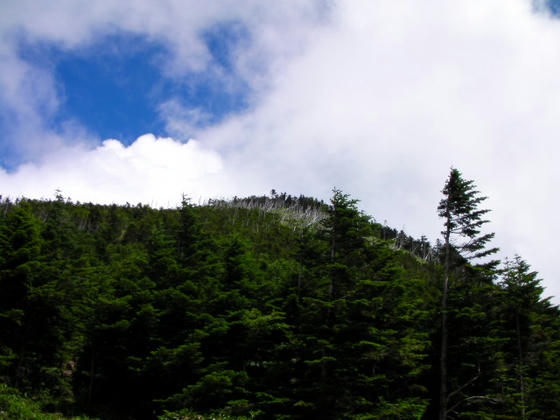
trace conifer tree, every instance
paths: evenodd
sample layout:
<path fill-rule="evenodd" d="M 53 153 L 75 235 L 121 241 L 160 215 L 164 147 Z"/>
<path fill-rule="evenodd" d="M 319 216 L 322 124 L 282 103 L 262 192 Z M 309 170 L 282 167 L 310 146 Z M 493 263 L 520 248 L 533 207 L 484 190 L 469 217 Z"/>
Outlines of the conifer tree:
<path fill-rule="evenodd" d="M 439 282 L 445 270 L 445 323 L 447 338 L 446 418 L 560 418 L 560 309 L 544 298 L 537 274 L 518 257 L 498 276 L 491 263 L 475 264 L 471 259 L 494 253 L 486 246 L 492 235 L 480 235 L 487 210 L 477 209 L 484 200 L 456 169 L 451 171 L 438 212 L 445 218 L 444 232 L 432 254 L 430 245 L 372 221 L 358 209 L 355 200 L 335 189 L 330 206 L 281 194 L 270 209 L 265 198 L 236 199 L 239 206 L 192 206 L 186 198 L 178 209 L 152 209 L 147 206 L 75 204 L 58 196 L 56 201 L 0 201 L 0 381 L 20 389 L 48 410 L 70 415 L 89 414 L 108 419 L 201 418 L 311 419 L 437 418 L 439 374 Z M 294 202 L 319 209 L 312 224 L 285 215 Z M 0 386 L 0 413 L 13 413 L 5 408 L 6 387 Z"/>
<path fill-rule="evenodd" d="M 527 418 L 526 411 L 526 405 L 525 354 L 527 347 L 528 330 L 530 329 L 531 313 L 539 302 L 542 291 L 542 287 L 539 285 L 540 281 L 536 277 L 538 273 L 529 271 L 529 265 L 518 256 L 516 256 L 513 261 L 506 261 L 506 265 L 501 285 L 506 295 L 509 308 L 508 313 L 512 319 L 506 319 L 506 325 L 503 329 L 507 331 L 508 324 L 514 324 L 514 346 L 516 350 L 515 372 L 517 377 L 517 389 L 519 400 L 516 405 L 519 409 L 520 418 L 524 420 Z"/>
<path fill-rule="evenodd" d="M 444 276 L 442 288 L 441 311 L 441 342 L 440 365 L 440 391 L 439 420 L 446 420 L 448 412 L 448 390 L 447 385 L 448 370 L 447 365 L 449 332 L 448 327 L 448 304 L 450 272 L 455 263 L 460 262 L 464 264 L 473 259 L 482 258 L 497 252 L 498 248 L 486 248 L 487 243 L 494 237 L 494 233 L 481 234 L 481 227 L 489 221 L 483 218 L 491 210 L 479 209 L 479 205 L 488 198 L 480 196 L 472 180 L 464 180 L 459 170 L 452 167 L 449 176 L 442 191 L 444 196 L 438 207 L 438 215 L 444 219 L 444 229 L 442 233 L 444 241 Z M 495 260 L 480 266 L 481 268 L 490 269 L 496 265 Z"/>
<path fill-rule="evenodd" d="M 555 418 L 553 412 L 558 414 L 559 388 L 557 384 L 558 369 L 555 363 L 549 365 L 548 360 L 557 360 L 559 344 L 557 340 L 559 330 L 553 326 L 558 322 L 558 308 L 551 305 L 548 299 L 542 299 L 543 288 L 537 274 L 520 256 L 515 256 L 513 260 L 506 261 L 500 284 L 502 291 L 501 317 L 503 322 L 500 333 L 505 339 L 503 349 L 504 368 L 499 389 L 503 391 L 501 397 L 508 412 L 523 420 L 530 418 Z M 550 377 L 556 379 L 549 381 Z"/>
<path fill-rule="evenodd" d="M 12 378 L 15 385 L 20 386 L 30 370 L 27 365 L 31 357 L 27 357 L 28 352 L 29 322 L 30 312 L 28 303 L 36 282 L 37 258 L 40 252 L 40 239 L 38 226 L 31 213 L 29 207 L 26 203 L 20 203 L 14 210 L 9 213 L 0 229 L 0 330 L 2 331 L 0 339 L 0 381 Z"/>

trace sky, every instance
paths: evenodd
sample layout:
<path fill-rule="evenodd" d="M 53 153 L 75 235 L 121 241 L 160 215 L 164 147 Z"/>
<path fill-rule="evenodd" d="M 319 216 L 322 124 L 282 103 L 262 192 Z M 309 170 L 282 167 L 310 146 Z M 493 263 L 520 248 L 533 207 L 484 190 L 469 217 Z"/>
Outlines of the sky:
<path fill-rule="evenodd" d="M 104 203 L 143 203 L 158 207 L 176 207 L 183 193 L 200 203 L 209 198 L 267 194 L 272 189 L 329 200 L 333 186 L 360 200 L 360 208 L 379 222 L 436 241 L 443 226 L 435 211 L 450 167 L 457 167 L 488 199 L 483 203 L 490 209 L 488 229 L 496 233 L 493 245 L 501 248 L 501 258 L 520 255 L 539 273 L 548 294 L 560 303 L 560 266 L 556 263 L 560 225 L 557 219 L 560 146 L 556 138 L 560 130 L 560 1 L 536 0 L 309 0 L 200 2 L 193 0 L 120 0 L 34 2 L 23 0 L 0 2 L 0 193 L 5 197 L 53 198 L 57 190 L 74 201 Z"/>

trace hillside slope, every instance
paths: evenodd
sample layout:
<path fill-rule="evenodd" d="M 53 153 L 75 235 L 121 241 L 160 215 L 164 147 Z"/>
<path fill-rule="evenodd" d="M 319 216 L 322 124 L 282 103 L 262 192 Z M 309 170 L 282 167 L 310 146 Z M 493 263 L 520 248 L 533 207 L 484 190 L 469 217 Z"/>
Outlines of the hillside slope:
<path fill-rule="evenodd" d="M 178 209 L 155 209 L 145 206 L 108 206 L 74 203 L 65 200 L 1 202 L 0 212 L 0 380 L 36 398 L 45 410 L 96 416 L 103 419 L 151 419 L 181 411 L 267 419 L 432 418 L 437 411 L 438 379 L 439 302 L 442 273 L 438 248 L 374 222 L 357 208 L 357 201 L 335 189 L 329 205 L 306 197 L 279 195 L 213 202 L 195 207 L 186 199 Z M 560 411 L 559 366 L 560 333 L 558 308 L 541 298 L 542 287 L 520 258 L 508 263 L 505 273 L 479 271 L 458 259 L 455 264 L 456 287 L 450 291 L 450 405 L 454 417 L 485 418 L 518 418 L 519 413 L 531 413 L 531 418 L 551 418 Z"/>

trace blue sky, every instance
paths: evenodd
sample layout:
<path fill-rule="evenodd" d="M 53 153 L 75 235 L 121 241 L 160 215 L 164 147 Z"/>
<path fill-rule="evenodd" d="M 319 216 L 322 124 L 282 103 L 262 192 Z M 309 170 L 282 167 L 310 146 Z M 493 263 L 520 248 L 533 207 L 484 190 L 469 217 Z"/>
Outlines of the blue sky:
<path fill-rule="evenodd" d="M 61 103 L 56 112 L 48 121 L 53 130 L 60 130 L 62 124 L 74 119 L 100 138 L 116 138 L 128 145 L 145 132 L 162 136 L 169 135 L 157 105 L 176 97 L 184 106 L 198 109 L 207 116 L 199 125 L 215 124 L 231 113 L 240 112 L 247 107 L 249 93 L 247 85 L 237 78 L 232 67 L 232 56 L 236 47 L 248 38 L 242 24 L 234 22 L 224 22 L 213 26 L 200 33 L 201 39 L 219 70 L 224 73 L 222 77 L 214 77 L 203 72 L 188 72 L 179 77 L 162 73 L 160 66 L 171 53 L 165 44 L 152 41 L 134 33 L 120 32 L 100 37 L 85 47 L 72 50 L 65 49 L 55 43 L 20 40 L 17 53 L 21 59 L 36 66 L 48 68 L 54 77 L 56 91 Z M 3 118 L 1 130 L 9 129 L 9 118 Z"/>
<path fill-rule="evenodd" d="M 175 99 L 186 108 L 197 108 L 205 117 L 196 122 L 196 126 L 205 126 L 218 123 L 230 114 L 243 112 L 249 105 L 250 87 L 237 73 L 233 63 L 235 52 L 239 45 L 249 42 L 250 34 L 242 22 L 226 19 L 201 30 L 199 36 L 209 53 L 214 64 L 222 73 L 222 77 L 195 71 L 172 77 L 161 72 L 160 64 L 172 53 L 166 43 L 150 40 L 145 36 L 132 32 L 114 30 L 95 39 L 82 48 L 67 49 L 57 43 L 36 39 L 31 41 L 23 37 L 17 43 L 17 54 L 23 60 L 35 66 L 49 69 L 55 81 L 55 88 L 60 104 L 55 113 L 48 118 L 46 122 L 52 130 L 59 131 L 68 120 L 75 120 L 100 139 L 115 138 L 128 145 L 144 133 L 153 133 L 159 136 L 177 135 L 168 129 L 158 106 L 170 99 Z M 0 160 L 5 168 L 14 169 L 23 161 L 13 149 L 13 145 L 4 140 L 0 145 Z M 0 105 L 0 131 L 10 132 L 12 120 L 10 110 Z M 544 3 L 553 14 L 560 14 L 560 0 L 548 0 Z M 182 133 L 185 140 L 194 133 Z"/>
<path fill-rule="evenodd" d="M 555 193 L 560 176 L 558 133 L 560 129 L 560 80 L 556 74 L 559 67 L 560 0 L 391 1 L 325 0 L 266 2 L 259 0 L 225 0 L 219 4 L 189 0 L 97 0 L 61 0 L 40 3 L 24 0 L 0 4 L 0 195 L 52 198 L 56 189 L 75 200 L 109 203 L 142 202 L 158 206 L 175 206 L 184 192 L 195 200 L 266 193 L 272 189 L 328 199 L 333 185 L 361 200 L 361 207 L 378 220 L 417 236 L 426 235 L 434 242 L 441 229 L 435 210 L 449 166 L 456 166 L 489 197 L 492 225 L 505 257 L 518 253 L 547 279 L 550 293 L 560 296 L 560 273 L 553 263 L 560 227 L 548 222 L 555 219 L 560 200 Z"/>
<path fill-rule="evenodd" d="M 150 132 L 163 132 L 163 125 L 152 105 L 155 99 L 173 95 L 178 88 L 160 75 L 155 64 L 158 57 L 165 54 L 165 49 L 160 46 L 151 44 L 140 37 L 122 35 L 112 36 L 102 40 L 96 45 L 76 53 L 60 51 L 45 51 L 46 56 L 54 57 L 54 74 L 58 83 L 60 95 L 64 100 L 54 124 L 70 118 L 76 118 L 102 138 L 119 138 L 129 144 L 141 133 Z"/>

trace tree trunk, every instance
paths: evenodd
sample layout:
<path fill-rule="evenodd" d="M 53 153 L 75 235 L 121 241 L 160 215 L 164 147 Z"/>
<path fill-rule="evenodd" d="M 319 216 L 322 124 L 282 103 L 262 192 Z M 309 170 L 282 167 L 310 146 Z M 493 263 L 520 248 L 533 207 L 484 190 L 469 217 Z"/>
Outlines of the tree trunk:
<path fill-rule="evenodd" d="M 439 420 L 447 420 L 447 400 L 448 396 L 447 383 L 447 363 L 448 341 L 447 308 L 448 290 L 450 263 L 450 226 L 448 222 L 445 237 L 445 255 L 444 278 L 442 291 L 441 310 L 442 317 L 441 334 L 440 370 L 440 395 L 439 416 Z"/>
<path fill-rule="evenodd" d="M 519 319 L 519 315 L 520 314 L 516 313 L 516 331 L 517 337 L 518 355 L 519 363 L 518 367 L 519 383 L 519 387 L 521 403 L 521 419 L 524 420 L 526 419 L 526 409 L 525 405 L 524 384 L 524 379 L 523 372 L 524 366 L 522 350 L 521 341 L 521 337 Z"/>
<path fill-rule="evenodd" d="M 95 365 L 94 361 L 95 357 L 95 353 L 92 348 L 92 351 L 90 365 L 89 379 L 88 392 L 87 407 L 91 409 L 91 405 L 93 394 L 94 381 L 95 369 Z"/>
<path fill-rule="evenodd" d="M 336 243 L 335 238 L 334 227 L 333 229 L 331 242 L 330 259 L 331 264 L 334 264 L 336 253 L 336 247 L 335 249 Z M 331 271 L 330 275 L 329 292 L 329 296 L 331 300 L 333 299 L 334 285 L 333 273 Z"/>

